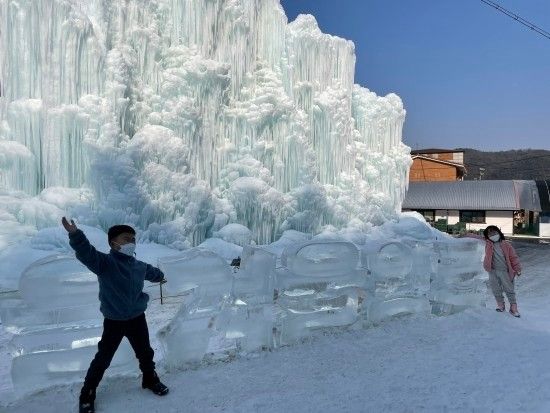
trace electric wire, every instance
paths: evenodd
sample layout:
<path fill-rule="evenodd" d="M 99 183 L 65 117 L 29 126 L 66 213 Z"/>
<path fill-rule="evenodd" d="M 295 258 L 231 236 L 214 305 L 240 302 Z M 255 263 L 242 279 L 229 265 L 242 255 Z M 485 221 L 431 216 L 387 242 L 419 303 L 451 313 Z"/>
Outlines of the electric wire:
<path fill-rule="evenodd" d="M 501 6 L 497 3 L 491 0 L 479 0 L 483 3 L 492 7 L 521 24 L 527 27 L 533 31 L 550 40 L 550 33 L 527 20 Z"/>

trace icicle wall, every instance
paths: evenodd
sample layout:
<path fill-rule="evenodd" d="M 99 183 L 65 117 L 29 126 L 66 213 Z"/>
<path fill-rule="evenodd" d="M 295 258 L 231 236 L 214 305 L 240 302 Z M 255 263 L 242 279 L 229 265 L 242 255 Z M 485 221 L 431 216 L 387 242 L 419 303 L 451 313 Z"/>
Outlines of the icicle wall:
<path fill-rule="evenodd" d="M 405 114 L 401 100 L 394 93 L 382 98 L 354 83 L 355 57 L 353 42 L 321 33 L 313 16 L 301 16 L 289 24 L 278 0 L 0 0 L 0 219 L 39 227 L 58 224 L 58 215 L 71 212 L 80 222 L 104 227 L 123 222 L 140 227 L 144 238 L 182 248 L 197 244 L 229 222 L 238 222 L 252 229 L 257 243 L 273 242 L 285 228 L 317 233 L 325 224 L 340 228 L 352 225 L 364 228 L 383 222 L 399 211 L 407 183 L 410 163 L 409 148 L 400 142 Z"/>

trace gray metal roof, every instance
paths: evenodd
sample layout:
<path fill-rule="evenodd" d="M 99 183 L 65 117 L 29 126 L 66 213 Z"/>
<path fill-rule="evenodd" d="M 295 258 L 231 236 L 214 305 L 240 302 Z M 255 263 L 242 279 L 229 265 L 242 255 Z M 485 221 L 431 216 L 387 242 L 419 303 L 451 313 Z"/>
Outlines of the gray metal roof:
<path fill-rule="evenodd" d="M 439 182 L 411 182 L 402 206 L 405 209 L 441 209 L 464 210 L 517 210 L 522 209 L 534 211 L 541 211 L 540 203 L 536 186 L 534 181 L 492 180 L 485 181 L 461 181 Z"/>

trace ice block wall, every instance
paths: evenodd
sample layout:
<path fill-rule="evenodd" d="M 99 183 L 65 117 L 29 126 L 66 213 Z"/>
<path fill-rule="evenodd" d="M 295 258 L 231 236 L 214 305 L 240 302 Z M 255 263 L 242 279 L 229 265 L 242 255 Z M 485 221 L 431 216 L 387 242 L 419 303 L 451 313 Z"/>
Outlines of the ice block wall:
<path fill-rule="evenodd" d="M 177 314 L 154 328 L 162 347 L 162 362 L 165 366 L 179 368 L 205 361 L 229 359 L 238 355 L 295 344 L 326 331 L 366 328 L 404 316 L 448 315 L 469 308 L 485 304 L 487 273 L 482 269 L 483 243 L 471 238 L 456 239 L 433 230 L 424 221 L 402 216 L 398 222 L 386 223 L 380 229 L 352 242 L 346 233 L 321 234 L 315 237 L 289 230 L 276 243 L 260 246 L 245 246 L 241 251 L 239 267 L 207 248 L 210 243 L 158 259 L 158 265 L 169 279 L 163 290 L 166 303 L 181 303 Z M 14 334 L 10 344 L 13 353 L 12 378 L 17 392 L 21 394 L 57 383 L 66 383 L 81 379 L 100 339 L 102 318 L 98 310 L 96 277 L 71 255 L 54 254 L 33 262 L 22 274 L 19 285 L 19 299 L 0 300 L 0 320 L 4 328 Z M 132 372 L 138 366 L 126 342 L 114 363 L 116 373 Z"/>
<path fill-rule="evenodd" d="M 144 238 L 181 248 L 197 245 L 226 224 L 239 223 L 250 229 L 257 244 L 271 242 L 288 228 L 316 234 L 325 224 L 345 228 L 353 218 L 354 225 L 381 224 L 401 208 L 410 162 L 409 149 L 400 142 L 405 111 L 398 95 L 381 97 L 354 83 L 355 55 L 353 42 L 321 33 L 313 16 L 301 16 L 289 23 L 278 0 L 23 0 L 0 0 L 0 187 L 10 206 L 1 211 L 0 220 L 43 227 L 57 224 L 61 211 L 72 213 L 80 222 L 107 227 L 123 221 L 142 229 Z M 53 188 L 81 188 L 87 195 L 51 204 L 42 195 Z M 47 216 L 37 206 L 49 205 Z"/>
<path fill-rule="evenodd" d="M 318 331 L 367 328 L 403 316 L 449 315 L 471 307 L 485 306 L 487 273 L 482 268 L 483 244 L 473 239 L 454 239 L 448 236 L 422 238 L 429 230 L 427 225 L 413 219 L 395 226 L 414 228 L 407 235 L 379 238 L 373 235 L 367 236 L 363 244 L 355 244 L 337 236 L 332 239 L 317 238 L 291 243 L 277 253 L 273 247 L 247 247 L 243 252 L 240 269 L 233 273 L 234 280 L 229 295 L 227 282 L 220 280 L 204 264 L 203 278 L 193 276 L 195 266 L 190 258 L 160 259 L 161 266 L 171 274 L 170 279 L 181 285 L 192 279 L 193 292 L 187 296 L 177 315 L 158 333 L 167 366 L 178 368 L 208 360 L 233 357 L 237 354 L 295 344 L 312 337 Z M 211 291 L 216 299 L 205 300 L 205 291 Z M 216 265 L 216 274 L 224 274 L 223 266 Z M 213 281 L 220 287 L 215 293 L 211 288 Z M 190 255 L 197 256 L 198 250 Z"/>
<path fill-rule="evenodd" d="M 102 333 L 101 325 L 103 317 L 99 311 L 97 276 L 92 273 L 71 255 L 54 254 L 38 260 L 28 266 L 21 276 L 19 286 L 19 298 L 0 300 L 0 319 L 2 328 L 13 334 L 9 346 L 13 357 L 11 367 L 11 377 L 15 392 L 20 396 L 51 385 L 71 383 L 82 380 L 95 353 Z M 137 368 L 133 352 L 129 343 L 125 341 L 118 350 L 108 374 L 133 373 Z"/>

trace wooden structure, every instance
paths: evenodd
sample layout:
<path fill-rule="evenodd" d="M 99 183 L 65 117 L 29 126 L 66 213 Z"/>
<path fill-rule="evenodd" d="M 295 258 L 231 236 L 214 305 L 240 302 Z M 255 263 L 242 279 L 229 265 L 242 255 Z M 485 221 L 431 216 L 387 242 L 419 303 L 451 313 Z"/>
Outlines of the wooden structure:
<path fill-rule="evenodd" d="M 409 177 L 410 182 L 421 182 L 450 181 L 463 180 L 466 170 L 464 166 L 464 151 L 437 149 L 427 149 L 425 150 L 419 150 L 411 151 L 411 156 L 413 160 Z"/>

